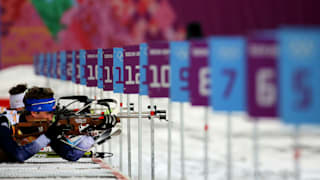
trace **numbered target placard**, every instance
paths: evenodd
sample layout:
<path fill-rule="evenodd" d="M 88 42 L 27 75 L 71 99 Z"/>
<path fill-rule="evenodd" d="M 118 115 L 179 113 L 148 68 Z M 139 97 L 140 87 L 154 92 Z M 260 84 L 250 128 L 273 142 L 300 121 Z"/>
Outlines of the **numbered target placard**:
<path fill-rule="evenodd" d="M 62 80 L 66 80 L 67 78 L 66 70 L 67 68 L 66 52 L 67 51 L 61 51 L 57 53 L 57 57 L 58 55 L 60 59 L 60 79 Z"/>
<path fill-rule="evenodd" d="M 280 84 L 279 82 L 280 90 L 280 99 L 279 114 L 284 122 L 296 124 L 319 124 L 320 122 L 319 116 L 320 108 L 320 50 L 320 29 L 306 29 L 281 29 L 278 35 L 279 39 L 279 45 L 280 51 L 279 58 Z"/>
<path fill-rule="evenodd" d="M 209 104 L 210 86 L 210 75 L 208 62 L 209 56 L 209 52 L 208 45 L 206 41 L 191 41 L 190 44 L 190 62 L 189 77 L 190 97 L 190 101 L 192 105 L 197 106 L 208 106 Z"/>
<path fill-rule="evenodd" d="M 108 91 L 114 90 L 113 89 L 113 49 L 105 49 L 101 52 L 103 53 L 102 70 L 102 76 L 103 90 Z"/>
<path fill-rule="evenodd" d="M 33 61 L 34 71 L 36 75 L 39 75 L 39 55 L 37 54 L 33 56 Z"/>
<path fill-rule="evenodd" d="M 61 79 L 61 61 L 60 54 L 61 53 L 57 52 L 53 54 L 53 58 L 55 62 L 55 69 L 54 78 L 59 79 Z"/>
<path fill-rule="evenodd" d="M 73 52 L 72 50 L 72 82 L 77 83 L 75 84 L 80 84 L 80 62 L 79 51 L 74 50 Z"/>
<path fill-rule="evenodd" d="M 124 92 L 123 77 L 123 49 L 121 48 L 113 48 L 113 91 L 116 93 L 122 93 Z"/>
<path fill-rule="evenodd" d="M 140 74 L 139 69 L 140 68 L 139 61 L 140 53 L 140 49 L 138 45 L 134 45 L 136 46 L 127 46 L 123 48 L 124 60 L 123 58 L 124 76 L 124 93 L 138 93 L 139 91 L 139 78 Z"/>
<path fill-rule="evenodd" d="M 276 40 L 273 36 L 268 37 L 255 35 L 256 36 L 252 36 L 248 39 L 247 52 L 248 56 L 247 61 L 247 89 L 248 95 L 247 93 L 248 114 L 253 117 L 277 117 L 278 91 L 278 71 L 277 67 L 278 49 Z"/>
<path fill-rule="evenodd" d="M 189 100 L 189 86 L 188 82 L 189 68 L 189 42 L 183 41 L 185 42 L 170 42 L 170 65 L 171 69 L 170 80 L 171 84 L 170 91 L 170 98 L 172 101 L 183 102 L 188 102 Z"/>
<path fill-rule="evenodd" d="M 222 111 L 241 111 L 246 109 L 246 105 L 245 100 L 246 94 L 245 87 L 246 89 L 245 72 L 245 40 L 240 37 L 213 37 L 209 39 L 210 49 L 210 70 L 212 74 L 211 83 L 212 84 L 210 100 L 211 107 L 215 110 Z"/>
<path fill-rule="evenodd" d="M 46 53 L 46 61 L 45 59 L 46 63 L 46 67 L 44 73 L 45 76 L 47 77 L 51 77 L 51 70 L 52 64 L 51 57 L 51 53 Z"/>
<path fill-rule="evenodd" d="M 153 43 L 149 44 L 148 49 L 148 71 L 147 73 L 149 97 L 168 97 L 169 95 L 170 79 L 169 52 L 169 44 L 166 42 L 159 42 L 157 43 Z"/>
<path fill-rule="evenodd" d="M 69 81 L 72 79 L 72 64 L 73 56 L 72 54 L 73 52 L 69 50 L 67 51 L 66 52 L 66 73 L 65 71 L 66 75 L 66 80 Z M 60 53 L 60 58 L 62 57 Z"/>
<path fill-rule="evenodd" d="M 51 71 L 50 75 L 51 73 L 50 77 L 55 78 L 57 78 L 57 74 L 58 70 L 57 67 L 58 69 L 58 64 L 57 60 L 58 61 L 56 52 L 52 52 L 54 53 L 51 53 L 51 64 L 52 62 L 51 67 Z"/>
<path fill-rule="evenodd" d="M 86 85 L 89 87 L 95 87 L 97 86 L 98 64 L 97 66 L 98 57 L 97 50 L 87 50 L 86 53 L 86 57 L 85 62 L 86 60 L 85 71 Z"/>
<path fill-rule="evenodd" d="M 86 73 L 86 50 L 81 50 L 79 51 L 80 65 L 80 83 L 81 85 L 85 85 L 87 84 Z"/>
<path fill-rule="evenodd" d="M 98 76 L 97 83 L 97 87 L 101 89 L 103 89 L 103 51 L 100 47 L 97 51 L 98 67 L 98 73 L 97 78 Z"/>
<path fill-rule="evenodd" d="M 39 75 L 43 75 L 42 76 L 44 75 L 45 64 L 44 60 L 45 62 L 44 54 L 42 53 L 40 53 L 38 57 L 39 65 L 38 64 L 39 71 Z"/>
<path fill-rule="evenodd" d="M 148 95 L 148 85 L 147 80 L 148 56 L 148 51 L 147 53 L 148 45 L 146 43 L 142 43 L 141 45 L 140 43 L 140 55 L 139 59 L 140 67 L 140 77 L 139 90 L 139 94 L 142 95 Z"/>

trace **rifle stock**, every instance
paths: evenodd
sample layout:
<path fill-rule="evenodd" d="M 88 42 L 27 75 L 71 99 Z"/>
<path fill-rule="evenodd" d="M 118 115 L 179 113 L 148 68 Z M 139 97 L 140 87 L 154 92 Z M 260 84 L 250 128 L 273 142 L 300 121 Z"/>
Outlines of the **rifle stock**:
<path fill-rule="evenodd" d="M 64 126 L 63 133 L 64 131 L 64 135 L 87 135 L 89 130 L 106 130 L 107 128 L 105 118 L 107 118 L 111 115 L 70 115 L 72 116 L 64 117 L 66 119 L 59 119 L 57 123 L 58 126 Z M 21 122 L 15 125 L 15 132 L 12 136 L 17 140 L 18 140 L 31 136 L 39 136 L 47 131 L 52 122 L 46 121 L 36 121 L 32 122 Z M 117 122 L 120 122 L 120 118 L 116 117 L 117 118 Z"/>

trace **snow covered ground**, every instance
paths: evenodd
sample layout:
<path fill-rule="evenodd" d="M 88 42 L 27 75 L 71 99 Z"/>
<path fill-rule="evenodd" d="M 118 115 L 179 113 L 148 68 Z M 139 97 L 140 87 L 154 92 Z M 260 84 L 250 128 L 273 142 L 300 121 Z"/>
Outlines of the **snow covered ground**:
<path fill-rule="evenodd" d="M 294 148 L 294 127 L 289 125 L 284 125 L 276 119 L 260 119 L 258 125 L 258 159 L 259 179 L 286 180 L 295 179 Z M 184 135 L 185 179 L 204 179 L 204 124 L 205 107 L 193 107 L 189 104 L 185 102 L 183 111 L 184 117 Z M 232 177 L 236 180 L 241 180 L 254 179 L 253 173 L 254 169 L 254 148 L 253 131 L 254 124 L 245 113 L 231 113 L 232 127 Z M 34 85 L 45 86 L 49 86 L 54 89 L 57 97 L 65 95 L 73 94 L 77 92 L 100 96 L 100 91 L 77 86 L 58 80 L 49 80 L 34 75 L 32 66 L 18 66 L 0 71 L 1 88 L 0 89 L 0 97 L 8 97 L 8 91 L 10 87 L 19 83 L 27 83 L 29 87 Z M 219 112 L 209 111 L 209 172 L 208 179 L 226 179 L 227 162 L 226 160 L 227 154 L 227 114 Z M 318 165 L 320 161 L 320 141 L 318 140 L 320 136 L 320 131 L 319 127 L 303 126 L 300 129 L 299 141 L 300 145 L 300 159 L 301 179 L 306 180 L 316 180 L 320 179 L 320 168 Z M 168 137 L 167 122 L 155 120 L 155 179 L 167 179 Z M 181 179 L 181 171 L 180 104 L 172 103 L 172 134 L 173 140 L 172 144 L 171 179 Z M 150 144 L 151 140 L 150 121 L 144 118 L 142 130 L 143 138 L 142 147 L 142 169 L 143 179 L 147 180 L 151 179 L 151 157 Z M 131 151 L 132 160 L 131 165 L 132 175 L 132 179 L 138 179 L 138 120 L 131 119 Z M 119 168 L 119 135 L 110 141 L 104 144 L 104 150 L 110 150 L 115 155 L 106 161 L 116 168 Z M 128 175 L 128 167 L 127 120 L 123 120 L 123 168 L 122 172 Z M 168 105 L 168 99 L 158 99 L 153 100 L 159 109 L 167 109 Z M 120 94 L 114 94 L 111 92 L 104 92 L 103 96 L 115 98 L 119 99 Z M 130 102 L 134 102 L 137 110 L 138 95 L 130 95 Z M 149 98 L 143 96 L 143 105 L 144 111 L 150 102 Z M 67 163 L 58 165 L 67 167 Z M 123 95 L 125 101 L 127 96 Z M 103 149 L 100 146 L 98 150 Z M 25 165 L 28 166 L 28 160 Z"/>

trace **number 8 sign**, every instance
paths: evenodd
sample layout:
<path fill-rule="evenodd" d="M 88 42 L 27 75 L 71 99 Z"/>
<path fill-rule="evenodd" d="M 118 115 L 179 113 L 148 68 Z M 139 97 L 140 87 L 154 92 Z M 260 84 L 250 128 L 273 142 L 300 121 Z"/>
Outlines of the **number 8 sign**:
<path fill-rule="evenodd" d="M 245 87 L 246 82 L 245 79 L 245 42 L 243 38 L 239 37 L 213 37 L 209 39 L 210 57 L 210 68 L 212 75 L 211 81 L 212 87 L 210 99 L 210 103 L 214 110 L 231 111 L 244 110 L 246 109 L 245 96 L 246 98 Z"/>
<path fill-rule="evenodd" d="M 320 122 L 319 116 L 320 108 L 320 50 L 320 29 L 282 29 L 279 31 L 280 55 L 279 65 L 280 73 L 280 101 L 279 112 L 283 121 L 287 123 L 300 124 L 306 123 L 311 124 L 319 124 Z"/>

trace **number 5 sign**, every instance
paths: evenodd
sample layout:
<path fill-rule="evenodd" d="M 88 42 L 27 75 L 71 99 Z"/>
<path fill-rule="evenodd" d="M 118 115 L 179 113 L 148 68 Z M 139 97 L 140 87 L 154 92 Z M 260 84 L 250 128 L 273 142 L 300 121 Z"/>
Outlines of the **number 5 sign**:
<path fill-rule="evenodd" d="M 248 104 L 248 114 L 253 117 L 277 117 L 278 92 L 277 81 L 278 83 L 277 64 L 277 44 L 275 39 L 273 36 L 267 37 L 262 34 L 260 36 L 256 35 L 249 38 L 248 42 L 248 46 L 247 52 L 248 56 L 247 61 L 248 68 L 247 72 L 248 76 L 247 80 L 248 84 L 248 92 L 247 96 Z"/>
<path fill-rule="evenodd" d="M 320 29 L 282 29 L 279 31 L 280 55 L 279 65 L 280 71 L 280 103 L 279 112 L 283 121 L 287 123 L 301 124 L 305 123 L 312 124 L 319 124 L 320 122 L 319 116 L 320 108 L 320 50 Z"/>
<path fill-rule="evenodd" d="M 210 103 L 214 110 L 231 111 L 238 111 L 246 109 L 245 102 L 246 93 L 245 88 L 246 81 L 245 80 L 245 42 L 243 38 L 239 37 L 213 37 L 209 40 L 210 54 L 210 70 L 212 74 L 211 82 L 212 86 L 211 94 L 210 99 Z"/>

